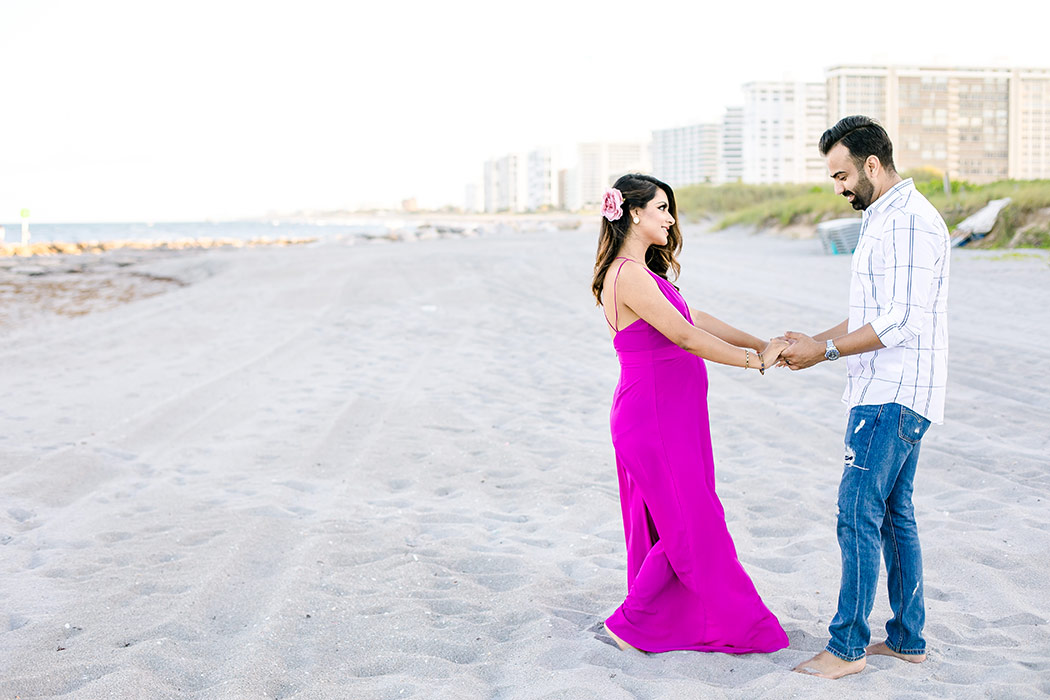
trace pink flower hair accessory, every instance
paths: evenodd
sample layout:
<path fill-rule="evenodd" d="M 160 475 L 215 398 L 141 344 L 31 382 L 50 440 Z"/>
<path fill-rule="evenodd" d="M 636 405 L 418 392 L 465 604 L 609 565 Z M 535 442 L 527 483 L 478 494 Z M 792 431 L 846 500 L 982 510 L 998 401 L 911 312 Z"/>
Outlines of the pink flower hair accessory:
<path fill-rule="evenodd" d="M 624 201 L 623 197 L 620 191 L 615 188 L 610 187 L 605 190 L 601 209 L 601 213 L 605 218 L 611 222 L 620 219 L 623 215 L 622 205 Z"/>

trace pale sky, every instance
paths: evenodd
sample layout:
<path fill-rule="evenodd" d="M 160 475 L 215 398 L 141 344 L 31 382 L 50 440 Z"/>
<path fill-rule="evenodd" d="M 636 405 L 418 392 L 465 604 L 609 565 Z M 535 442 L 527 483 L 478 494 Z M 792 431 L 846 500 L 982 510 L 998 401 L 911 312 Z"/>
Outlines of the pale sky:
<path fill-rule="evenodd" d="M 1045 10 L 1029 0 L 937 3 L 705 2 L 700 0 L 473 2 L 194 0 L 1 0 L 0 80 L 5 100 L 0 115 L 0 223 L 14 223 L 25 206 L 35 221 L 159 221 L 262 216 L 269 212 L 395 205 L 412 196 L 423 206 L 463 205 L 465 185 L 478 180 L 484 159 L 543 144 L 570 149 L 577 141 L 647 138 L 652 130 L 719 118 L 726 106 L 740 103 L 740 85 L 753 80 L 822 80 L 828 66 L 871 62 L 1050 67 Z"/>

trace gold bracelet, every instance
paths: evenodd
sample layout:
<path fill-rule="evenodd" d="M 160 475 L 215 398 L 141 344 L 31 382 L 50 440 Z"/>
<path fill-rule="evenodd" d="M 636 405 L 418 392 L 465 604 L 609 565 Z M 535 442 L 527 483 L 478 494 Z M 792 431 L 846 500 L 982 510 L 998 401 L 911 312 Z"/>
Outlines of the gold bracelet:
<path fill-rule="evenodd" d="M 745 348 L 745 370 L 749 369 L 749 350 Z"/>

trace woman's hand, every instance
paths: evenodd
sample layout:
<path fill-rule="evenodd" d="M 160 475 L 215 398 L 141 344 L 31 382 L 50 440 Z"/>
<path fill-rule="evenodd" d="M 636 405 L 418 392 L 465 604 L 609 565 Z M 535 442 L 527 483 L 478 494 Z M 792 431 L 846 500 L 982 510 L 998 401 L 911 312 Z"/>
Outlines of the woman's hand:
<path fill-rule="evenodd" d="M 783 337 L 777 337 L 770 340 L 760 354 L 765 368 L 772 368 L 777 361 L 782 351 L 790 345 L 790 340 Z"/>
<path fill-rule="evenodd" d="M 771 340 L 781 341 L 785 342 L 789 346 L 794 344 L 794 340 L 786 336 L 779 336 Z M 778 357 L 776 363 L 776 367 L 783 367 L 788 366 L 786 360 L 782 357 Z M 784 350 L 782 348 L 781 352 Z M 771 365 L 767 365 L 767 367 Z"/>

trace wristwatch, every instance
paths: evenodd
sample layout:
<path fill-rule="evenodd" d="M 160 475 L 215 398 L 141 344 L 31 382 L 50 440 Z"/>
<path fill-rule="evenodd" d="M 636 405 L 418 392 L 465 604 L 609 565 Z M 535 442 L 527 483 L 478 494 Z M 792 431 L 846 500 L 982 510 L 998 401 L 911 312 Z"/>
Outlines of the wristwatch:
<path fill-rule="evenodd" d="M 839 351 L 831 338 L 826 341 L 826 351 L 824 356 L 826 360 L 833 361 L 839 359 L 840 355 Z"/>

